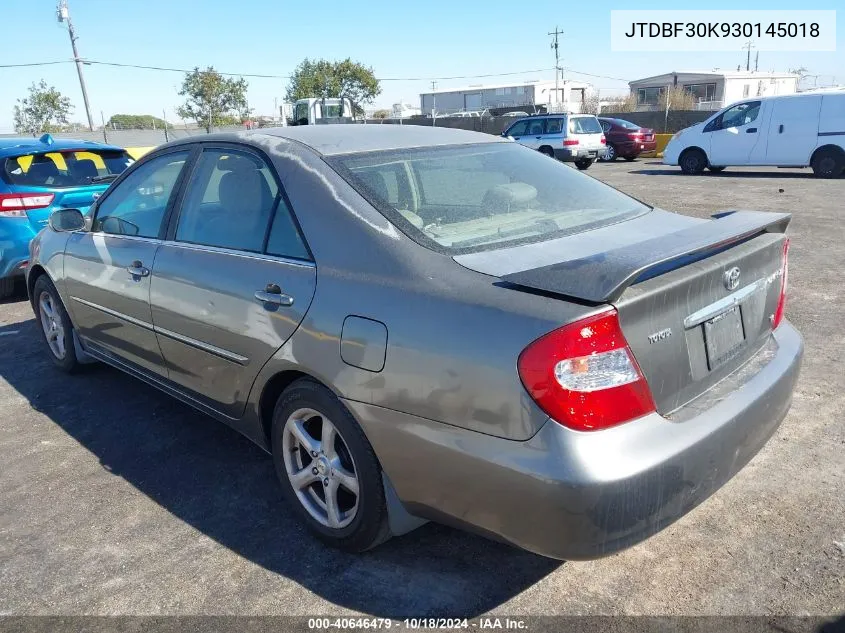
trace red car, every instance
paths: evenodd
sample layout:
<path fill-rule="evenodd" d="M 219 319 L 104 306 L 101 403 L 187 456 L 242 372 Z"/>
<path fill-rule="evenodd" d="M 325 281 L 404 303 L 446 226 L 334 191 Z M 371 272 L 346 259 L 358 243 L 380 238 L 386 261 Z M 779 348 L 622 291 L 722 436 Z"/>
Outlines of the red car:
<path fill-rule="evenodd" d="M 607 161 L 614 161 L 617 157 L 621 157 L 629 161 L 633 160 L 642 153 L 656 151 L 656 140 L 652 129 L 642 128 L 636 124 L 622 119 L 599 117 L 599 121 L 604 131 L 607 143 L 606 154 L 598 160 Z"/>

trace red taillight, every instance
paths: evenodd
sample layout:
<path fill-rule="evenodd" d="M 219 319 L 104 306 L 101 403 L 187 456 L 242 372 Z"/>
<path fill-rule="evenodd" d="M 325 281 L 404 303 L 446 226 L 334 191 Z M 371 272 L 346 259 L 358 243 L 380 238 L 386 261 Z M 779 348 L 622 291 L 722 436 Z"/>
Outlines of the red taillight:
<path fill-rule="evenodd" d="M 36 209 L 48 207 L 52 204 L 54 198 L 54 194 L 17 194 L 0 194 L 0 216 L 14 216 L 21 217 L 26 215 L 26 211 Z"/>
<path fill-rule="evenodd" d="M 600 140 L 601 145 L 602 144 L 606 144 L 606 137 L 604 136 L 602 136 Z"/>
<path fill-rule="evenodd" d="M 780 293 L 776 310 L 772 320 L 772 325 L 773 329 L 777 328 L 781 323 L 784 317 L 786 300 L 786 296 L 788 281 L 788 255 L 790 240 L 786 238 L 783 245 L 782 256 L 782 263 L 781 286 Z"/>
<path fill-rule="evenodd" d="M 563 144 L 565 146 L 574 146 L 579 145 L 579 140 L 577 139 L 564 139 Z"/>
<path fill-rule="evenodd" d="M 627 134 L 628 137 L 634 140 L 642 140 L 643 136 L 644 136 L 642 133 L 638 132 L 632 132 Z"/>
<path fill-rule="evenodd" d="M 642 416 L 656 410 L 649 388 L 620 328 L 616 309 L 609 310 L 557 329 L 531 343 L 520 355 L 518 362 L 519 375 L 526 389 L 538 405 L 557 422 L 573 429 L 583 431 L 604 429 Z"/>

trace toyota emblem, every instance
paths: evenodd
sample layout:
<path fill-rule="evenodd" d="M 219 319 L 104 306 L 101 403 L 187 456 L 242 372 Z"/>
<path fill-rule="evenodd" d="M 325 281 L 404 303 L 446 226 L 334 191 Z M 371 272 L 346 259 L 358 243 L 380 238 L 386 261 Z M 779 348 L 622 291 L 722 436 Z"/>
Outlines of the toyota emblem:
<path fill-rule="evenodd" d="M 737 267 L 732 267 L 725 272 L 723 279 L 726 289 L 731 291 L 736 289 L 738 287 L 740 278 L 740 269 Z"/>

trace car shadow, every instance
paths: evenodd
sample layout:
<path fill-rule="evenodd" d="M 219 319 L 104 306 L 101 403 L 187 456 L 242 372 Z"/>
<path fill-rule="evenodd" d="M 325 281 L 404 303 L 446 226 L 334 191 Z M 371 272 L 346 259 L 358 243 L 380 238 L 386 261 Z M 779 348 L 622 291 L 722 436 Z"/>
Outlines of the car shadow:
<path fill-rule="evenodd" d="M 62 374 L 50 363 L 33 319 L 0 327 L 0 375 L 36 409 L 97 457 L 104 470 L 123 479 L 173 515 L 225 547 L 269 571 L 287 577 L 329 602 L 379 617 L 401 618 L 440 615 L 474 617 L 493 609 L 551 573 L 564 563 L 431 523 L 358 556 L 326 548 L 307 533 L 292 508 L 284 503 L 270 456 L 232 430 L 143 383 L 105 365 L 91 365 L 75 376 Z"/>
<path fill-rule="evenodd" d="M 817 177 L 810 171 L 800 173 L 792 171 L 790 172 L 776 171 L 731 171 L 729 168 L 724 171 L 716 173 L 707 170 L 698 177 L 723 178 L 773 178 L 782 179 L 813 179 Z M 684 176 L 690 178 L 696 177 L 685 174 L 677 167 L 667 166 L 663 169 L 643 169 L 633 170 L 627 173 L 654 176 Z M 660 164 L 658 163 L 646 163 L 649 164 Z"/>

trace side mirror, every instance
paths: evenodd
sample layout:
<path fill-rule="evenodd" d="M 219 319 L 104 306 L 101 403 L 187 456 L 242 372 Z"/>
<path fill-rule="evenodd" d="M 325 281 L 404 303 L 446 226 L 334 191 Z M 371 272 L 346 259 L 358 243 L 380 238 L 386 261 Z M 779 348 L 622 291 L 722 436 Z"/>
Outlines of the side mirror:
<path fill-rule="evenodd" d="M 85 228 L 85 218 L 80 210 L 75 208 L 65 208 L 54 211 L 50 216 L 48 221 L 50 228 L 58 232 L 67 232 L 78 231 Z"/>

